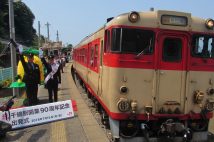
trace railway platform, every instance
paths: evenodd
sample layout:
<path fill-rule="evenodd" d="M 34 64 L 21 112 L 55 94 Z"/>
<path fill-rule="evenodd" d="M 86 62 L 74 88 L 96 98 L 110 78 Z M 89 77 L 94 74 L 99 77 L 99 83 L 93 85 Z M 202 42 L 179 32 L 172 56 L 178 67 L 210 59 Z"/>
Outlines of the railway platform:
<path fill-rule="evenodd" d="M 77 111 L 75 111 L 75 115 L 73 118 L 65 120 L 40 125 L 13 131 L 7 133 L 7 136 L 4 138 L 0 138 L 0 142 L 109 142 L 109 141 L 105 133 L 99 125 L 91 112 L 87 106 L 84 100 L 81 96 L 73 81 L 70 71 L 70 67 L 71 63 L 68 63 L 64 69 L 64 73 L 62 73 L 62 82 L 61 87 L 58 92 L 59 101 L 67 100 L 71 99 L 76 101 L 77 107 Z M 48 103 L 48 93 L 44 86 L 40 86 L 39 89 L 38 97 L 40 101 L 40 104 Z"/>

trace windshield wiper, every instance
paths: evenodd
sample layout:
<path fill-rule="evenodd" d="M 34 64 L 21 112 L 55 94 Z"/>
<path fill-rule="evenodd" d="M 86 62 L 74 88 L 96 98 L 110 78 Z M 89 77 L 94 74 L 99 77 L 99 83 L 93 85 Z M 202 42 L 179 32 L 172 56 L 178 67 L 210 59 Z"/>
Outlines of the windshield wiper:
<path fill-rule="evenodd" d="M 148 46 L 141 51 L 141 52 L 137 54 L 135 58 L 139 58 L 144 52 L 149 51 L 150 51 L 150 50 L 152 43 L 152 38 L 151 38 Z"/>
<path fill-rule="evenodd" d="M 146 51 L 144 50 L 148 48 L 143 49 L 140 53 L 139 52 L 136 56 L 136 58 L 138 58 Z"/>

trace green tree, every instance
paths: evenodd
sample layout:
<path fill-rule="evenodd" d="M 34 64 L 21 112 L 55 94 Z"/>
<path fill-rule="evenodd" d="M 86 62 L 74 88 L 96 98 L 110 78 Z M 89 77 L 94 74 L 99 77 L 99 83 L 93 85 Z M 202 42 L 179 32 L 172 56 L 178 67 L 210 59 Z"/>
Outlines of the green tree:
<path fill-rule="evenodd" d="M 29 46 L 33 44 L 33 41 L 36 35 L 36 31 L 33 27 L 33 24 L 35 17 L 31 10 L 22 2 L 16 2 L 14 5 L 14 15 L 16 31 L 16 40 L 23 43 L 25 45 Z"/>
<path fill-rule="evenodd" d="M 36 36 L 36 31 L 33 27 L 33 24 L 35 17 L 31 10 L 22 2 L 17 2 L 15 3 L 14 4 L 14 19 L 15 25 L 16 41 L 23 44 L 27 46 L 32 46 Z M 8 0 L 0 0 L 0 37 L 5 39 L 9 39 L 9 19 Z"/>
<path fill-rule="evenodd" d="M 38 45 L 38 36 L 36 35 L 34 35 L 33 43 L 32 43 L 31 47 L 38 49 L 39 48 Z M 42 35 L 40 35 L 40 45 L 41 43 L 40 47 L 44 42 L 45 44 L 45 37 Z"/>
<path fill-rule="evenodd" d="M 67 47 L 68 48 L 73 48 L 73 45 L 72 44 L 68 44 Z"/>
<path fill-rule="evenodd" d="M 8 26 L 9 28 L 8 24 L 9 26 L 8 20 L 9 22 L 8 17 L 8 4 L 7 0 L 0 0 L 0 37 L 3 38 L 7 38 L 9 34 L 9 31 Z"/>

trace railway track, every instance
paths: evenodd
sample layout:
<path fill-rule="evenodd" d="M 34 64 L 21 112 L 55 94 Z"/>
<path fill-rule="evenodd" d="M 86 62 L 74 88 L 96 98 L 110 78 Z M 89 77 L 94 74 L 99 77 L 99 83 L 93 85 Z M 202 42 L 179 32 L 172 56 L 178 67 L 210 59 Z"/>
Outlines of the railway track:
<path fill-rule="evenodd" d="M 97 122 L 105 133 L 107 137 L 110 142 L 113 142 L 113 138 L 109 129 L 105 128 L 107 127 L 103 125 L 101 120 L 101 116 L 99 112 L 98 112 L 96 107 L 95 106 L 95 105 L 92 100 L 88 98 L 87 93 L 84 89 L 80 84 L 78 80 L 76 78 L 75 80 L 76 84 L 79 91 L 81 95 L 81 97 L 82 97 L 89 108 L 90 110 Z"/>

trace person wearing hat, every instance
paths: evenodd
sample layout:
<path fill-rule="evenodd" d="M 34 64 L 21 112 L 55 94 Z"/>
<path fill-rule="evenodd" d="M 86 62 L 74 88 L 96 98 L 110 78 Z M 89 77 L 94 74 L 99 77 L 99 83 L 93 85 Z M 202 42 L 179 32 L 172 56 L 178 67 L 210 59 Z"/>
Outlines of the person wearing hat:
<path fill-rule="evenodd" d="M 54 102 L 57 102 L 58 100 L 58 83 L 60 83 L 62 82 L 59 82 L 60 72 L 59 65 L 58 63 L 54 61 L 54 55 L 50 55 L 49 57 L 48 55 L 48 62 L 46 62 L 45 58 L 41 57 L 41 61 L 42 61 L 47 71 L 47 75 L 44 82 L 47 86 L 49 97 L 49 102 L 53 102 L 53 95 L 54 97 Z"/>
<path fill-rule="evenodd" d="M 39 102 L 37 102 L 38 84 L 40 84 L 40 70 L 38 65 L 33 62 L 34 59 L 34 55 L 31 53 L 28 54 L 27 57 L 28 58 L 28 62 L 25 61 L 23 54 L 23 46 L 21 44 L 17 44 L 12 38 L 10 41 L 16 49 L 17 50 L 19 51 L 19 57 L 22 64 L 24 70 L 24 74 L 22 80 L 25 84 L 26 91 L 28 102 L 28 104 L 26 105 L 32 106 L 30 105 L 35 105 Z"/>
<path fill-rule="evenodd" d="M 26 92 L 29 106 L 36 105 L 38 104 L 37 98 L 38 88 L 38 84 L 40 84 L 40 73 L 39 66 L 33 62 L 34 58 L 34 55 L 31 53 L 30 52 L 27 56 L 28 62 L 25 61 L 23 56 L 21 52 L 20 51 L 19 57 L 24 69 L 24 75 L 22 80 L 26 85 Z"/>

